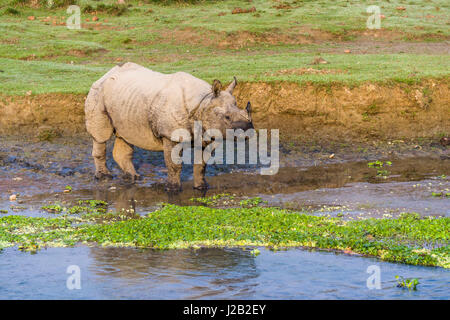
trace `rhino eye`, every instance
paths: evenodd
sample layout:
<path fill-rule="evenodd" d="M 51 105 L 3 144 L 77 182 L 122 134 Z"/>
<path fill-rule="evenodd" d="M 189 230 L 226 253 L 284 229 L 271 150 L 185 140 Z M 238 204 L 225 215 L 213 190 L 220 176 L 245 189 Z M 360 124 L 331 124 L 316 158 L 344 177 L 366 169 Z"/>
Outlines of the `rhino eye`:
<path fill-rule="evenodd" d="M 227 120 L 231 120 L 230 116 L 226 115 L 225 118 Z"/>

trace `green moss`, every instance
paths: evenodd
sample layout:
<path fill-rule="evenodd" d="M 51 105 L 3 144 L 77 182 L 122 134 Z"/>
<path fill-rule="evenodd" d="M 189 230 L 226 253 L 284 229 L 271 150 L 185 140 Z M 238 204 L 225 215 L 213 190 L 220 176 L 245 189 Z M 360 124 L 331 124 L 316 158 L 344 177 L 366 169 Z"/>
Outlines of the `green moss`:
<path fill-rule="evenodd" d="M 450 253 L 448 242 L 449 218 L 426 218 L 420 219 L 415 215 L 404 215 L 398 219 L 370 219 L 354 221 L 347 221 L 337 218 L 320 217 L 290 212 L 276 208 L 235 208 L 221 209 L 193 206 L 182 207 L 173 205 L 166 205 L 159 210 L 148 214 L 145 218 L 97 224 L 80 224 L 72 225 L 72 220 L 65 218 L 56 218 L 52 219 L 9 216 L 0 218 L 0 245 L 5 246 L 29 244 L 32 249 L 36 246 L 52 246 L 71 245 L 78 243 L 95 244 L 105 246 L 124 246 L 172 249 L 192 247 L 263 246 L 274 248 L 287 247 L 305 247 L 338 250 L 377 257 L 383 260 L 416 265 L 437 266 L 450 268 Z"/>

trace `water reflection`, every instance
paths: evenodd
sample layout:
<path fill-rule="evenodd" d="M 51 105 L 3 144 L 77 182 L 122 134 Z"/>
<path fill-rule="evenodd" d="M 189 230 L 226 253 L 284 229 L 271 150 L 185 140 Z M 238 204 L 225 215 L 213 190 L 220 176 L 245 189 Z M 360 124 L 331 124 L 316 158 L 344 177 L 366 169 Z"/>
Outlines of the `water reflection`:
<path fill-rule="evenodd" d="M 230 294 L 237 297 L 244 294 L 250 296 L 256 285 L 255 279 L 260 275 L 256 267 L 255 258 L 247 251 L 240 249 L 202 249 L 170 250 L 160 250 L 125 248 L 90 248 L 89 257 L 95 260 L 95 266 L 92 271 L 101 279 L 114 277 L 120 280 L 126 285 L 138 285 L 149 294 L 179 289 L 179 285 L 183 284 L 183 291 L 187 293 L 185 297 L 194 299 L 218 295 L 226 295 Z"/>
<path fill-rule="evenodd" d="M 14 248 L 9 248 L 0 253 L 0 299 L 449 299 L 450 272 L 444 269 L 388 263 L 375 259 L 316 251 L 309 251 L 294 249 L 274 253 L 261 248 L 261 255 L 253 257 L 240 249 L 216 249 L 155 251 L 126 248 L 91 248 L 80 246 L 72 248 L 50 248 L 33 255 L 20 252 Z M 81 290 L 67 290 L 66 283 L 68 275 L 66 271 L 69 265 L 78 265 L 81 271 Z M 367 268 L 372 265 L 380 266 L 381 273 L 381 290 L 369 290 L 366 285 L 368 275 Z M 396 287 L 395 275 L 399 275 L 409 278 L 418 278 L 420 283 L 417 291 L 402 290 Z"/>

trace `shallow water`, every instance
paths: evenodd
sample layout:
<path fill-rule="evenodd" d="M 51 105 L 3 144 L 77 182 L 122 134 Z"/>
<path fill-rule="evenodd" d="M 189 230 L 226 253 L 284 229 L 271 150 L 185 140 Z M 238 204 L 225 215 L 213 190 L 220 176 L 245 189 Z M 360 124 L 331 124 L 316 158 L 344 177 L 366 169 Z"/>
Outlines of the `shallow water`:
<path fill-rule="evenodd" d="M 9 248 L 0 253 L 0 298 L 67 299 L 115 299 L 124 298 L 145 299 L 196 298 L 279 299 L 450 299 L 450 273 L 446 269 L 411 266 L 381 262 L 376 259 L 319 251 L 314 252 L 298 249 L 276 252 L 261 249 L 261 254 L 256 257 L 241 249 L 214 249 L 158 251 L 127 248 L 102 248 L 78 246 L 74 248 L 46 248 L 33 255 Z M 109 164 L 116 178 L 97 182 L 92 178 L 93 166 L 90 156 L 90 146 L 85 141 L 65 140 L 54 143 L 21 143 L 11 140 L 0 144 L 0 209 L 7 210 L 9 214 L 21 214 L 31 216 L 55 216 L 40 210 L 42 206 L 53 202 L 72 203 L 80 199 L 97 199 L 107 201 L 111 210 L 134 209 L 140 215 L 156 209 L 161 201 L 192 206 L 189 198 L 220 193 L 235 194 L 237 198 L 259 196 L 272 205 L 300 210 L 318 215 L 330 215 L 343 214 L 350 219 L 368 217 L 394 217 L 402 212 L 417 212 L 423 215 L 450 216 L 450 199 L 444 196 L 434 197 L 433 192 L 448 193 L 450 188 L 450 159 L 437 156 L 406 158 L 385 158 L 393 163 L 385 169 L 389 172 L 384 176 L 377 175 L 377 169 L 367 167 L 368 160 L 347 162 L 337 161 L 316 165 L 312 162 L 301 166 L 283 165 L 276 176 L 260 176 L 255 167 L 237 166 L 209 166 L 207 180 L 211 187 L 206 194 L 192 190 L 192 170 L 188 167 L 183 170 L 183 192 L 169 195 L 164 191 L 165 169 L 162 154 L 140 150 L 136 152 L 135 163 L 144 179 L 132 185 L 119 177 L 120 172 L 110 159 Z M 66 286 L 66 270 L 69 265 L 78 265 L 82 273 L 82 290 L 68 290 Z M 381 267 L 382 289 L 370 291 L 365 284 L 369 275 L 366 271 L 371 264 Z M 420 279 L 419 291 L 411 292 L 396 287 L 395 275 Z M 66 184 L 73 188 L 72 193 L 62 193 Z M 10 194 L 18 194 L 18 201 L 9 201 Z"/>
<path fill-rule="evenodd" d="M 0 254 L 0 299 L 203 299 L 449 299 L 450 273 L 443 269 L 411 266 L 380 262 L 374 259 L 350 256 L 328 252 L 313 252 L 297 249 L 277 252 L 261 249 L 261 254 L 255 257 L 241 249 L 208 249 L 159 251 L 124 248 L 98 248 L 77 247 L 73 248 L 51 248 L 34 255 L 23 253 L 11 248 Z M 69 265 L 79 265 L 81 278 L 81 289 L 69 290 L 66 285 L 67 278 L 71 275 L 66 272 Z M 418 291 L 410 291 L 396 287 L 395 275 L 419 278 Z M 381 289 L 367 289 L 367 279 L 371 274 L 367 273 L 367 268 L 372 265 L 380 267 Z"/>

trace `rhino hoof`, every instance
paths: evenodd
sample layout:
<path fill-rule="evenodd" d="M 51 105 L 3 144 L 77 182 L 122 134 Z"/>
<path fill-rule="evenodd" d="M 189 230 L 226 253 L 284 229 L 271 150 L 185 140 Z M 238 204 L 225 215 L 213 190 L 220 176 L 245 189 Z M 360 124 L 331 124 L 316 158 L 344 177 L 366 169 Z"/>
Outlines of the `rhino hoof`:
<path fill-rule="evenodd" d="M 136 182 L 134 181 L 142 180 L 142 177 L 140 175 L 136 174 L 125 173 L 123 176 L 124 179 L 131 180 L 132 183 Z"/>
<path fill-rule="evenodd" d="M 206 190 L 210 187 L 209 186 L 205 181 L 205 183 L 198 186 L 197 186 L 192 187 L 196 190 Z"/>
<path fill-rule="evenodd" d="M 165 188 L 166 192 L 175 193 L 177 193 L 181 191 L 182 190 L 181 185 L 177 184 L 173 184 L 167 183 Z"/>
<path fill-rule="evenodd" d="M 113 178 L 111 174 L 110 173 L 96 172 L 95 174 L 95 178 L 96 180 L 111 179 Z"/>

